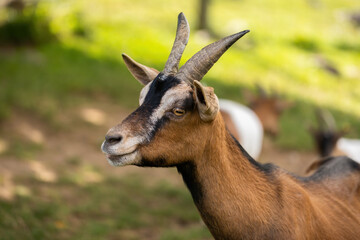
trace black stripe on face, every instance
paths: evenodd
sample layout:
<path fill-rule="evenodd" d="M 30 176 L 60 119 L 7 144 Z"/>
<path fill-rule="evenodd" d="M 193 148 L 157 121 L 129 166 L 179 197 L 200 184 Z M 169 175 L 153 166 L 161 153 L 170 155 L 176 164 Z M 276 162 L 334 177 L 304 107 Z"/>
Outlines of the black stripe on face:
<path fill-rule="evenodd" d="M 161 72 L 154 80 L 151 84 L 151 85 L 142 105 L 145 105 L 146 107 L 150 107 L 152 111 L 151 112 L 159 106 L 162 98 L 168 90 L 181 83 L 182 82 L 178 79 L 172 76 L 164 76 Z"/>
<path fill-rule="evenodd" d="M 192 96 L 192 92 L 189 92 L 187 97 L 179 103 L 178 104 L 176 103 L 175 102 L 174 107 L 178 107 L 183 109 L 188 113 L 192 112 L 195 108 L 195 103 Z M 152 130 L 148 135 L 148 139 L 151 140 L 159 129 L 163 127 L 167 122 L 171 121 L 171 117 L 170 117 L 166 114 L 163 116 L 154 123 L 153 126 Z"/>
<path fill-rule="evenodd" d="M 136 116 L 140 116 L 139 120 L 142 119 L 146 120 L 150 118 L 155 109 L 159 107 L 162 98 L 168 90 L 177 85 L 181 83 L 181 81 L 175 77 L 169 76 L 164 80 L 161 80 L 166 77 L 161 73 L 153 80 L 153 81 L 150 86 L 146 96 L 141 106 L 137 109 L 130 115 L 128 116 L 129 120 L 130 118 L 134 118 Z"/>
<path fill-rule="evenodd" d="M 141 106 L 139 107 L 124 120 L 125 121 L 133 123 L 135 125 L 139 124 L 143 127 L 148 127 L 149 121 L 154 112 L 160 105 L 162 99 L 168 90 L 180 84 L 182 81 L 172 76 L 164 76 L 161 72 L 153 81 L 150 86 L 146 96 Z M 147 141 L 151 140 L 157 130 L 168 120 L 166 117 L 163 117 L 155 123 L 150 123 L 152 124 L 151 128 L 151 132 L 148 132 L 147 137 Z M 146 130 L 150 131 L 150 129 Z"/>

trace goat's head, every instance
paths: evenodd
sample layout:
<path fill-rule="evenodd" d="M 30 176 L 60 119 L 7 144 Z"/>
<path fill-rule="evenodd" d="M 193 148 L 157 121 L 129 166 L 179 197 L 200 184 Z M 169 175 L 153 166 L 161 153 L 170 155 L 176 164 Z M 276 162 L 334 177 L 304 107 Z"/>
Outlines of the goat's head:
<path fill-rule="evenodd" d="M 317 110 L 316 113 L 318 124 L 318 129 L 310 128 L 310 131 L 314 139 L 317 150 L 322 157 L 330 156 L 336 148 L 337 143 L 339 139 L 345 135 L 347 131 L 346 129 L 341 130 L 337 130 L 335 120 L 333 116 L 329 111 L 325 110 Z"/>
<path fill-rule="evenodd" d="M 211 131 L 211 123 L 218 117 L 219 105 L 218 100 L 211 87 L 205 87 L 199 82 L 212 66 L 231 45 L 249 31 L 244 31 L 224 38 L 202 49 L 190 59 L 178 70 L 179 62 L 189 37 L 189 27 L 185 15 L 179 13 L 177 31 L 175 41 L 169 57 L 162 72 L 138 63 L 123 53 L 123 58 L 129 70 L 136 79 L 145 85 L 140 94 L 139 102 L 140 106 L 121 123 L 109 130 L 102 145 L 102 150 L 107 156 L 109 163 L 115 166 L 128 165 L 151 166 L 173 166 L 194 158 L 200 148 L 205 146 L 204 136 Z"/>
<path fill-rule="evenodd" d="M 275 93 L 273 94 L 268 94 L 261 86 L 257 85 L 259 96 L 253 97 L 255 96 L 247 96 L 250 102 L 250 106 L 257 115 L 261 122 L 265 131 L 272 136 L 277 136 L 279 132 L 279 122 L 281 115 L 283 111 L 289 108 L 293 105 L 292 103 L 282 99 Z"/>

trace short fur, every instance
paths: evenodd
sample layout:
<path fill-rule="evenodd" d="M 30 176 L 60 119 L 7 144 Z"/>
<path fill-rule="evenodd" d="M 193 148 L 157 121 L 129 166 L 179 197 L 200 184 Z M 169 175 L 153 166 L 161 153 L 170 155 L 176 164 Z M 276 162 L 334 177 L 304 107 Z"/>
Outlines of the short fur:
<path fill-rule="evenodd" d="M 359 164 L 347 158 L 333 158 L 323 164 L 315 174 L 308 178 L 297 177 L 271 164 L 262 165 L 252 159 L 227 130 L 223 119 L 219 112 L 217 98 L 212 88 L 202 86 L 199 81 L 179 78 L 188 75 L 202 65 L 192 65 L 189 69 L 182 67 L 183 75 L 164 75 L 160 78 L 150 82 L 144 102 L 128 117 L 120 124 L 109 131 L 101 148 L 107 156 L 108 161 L 114 165 L 130 165 L 164 167 L 177 167 L 191 193 L 202 218 L 215 238 L 231 240 L 244 239 L 288 239 L 330 240 L 347 239 L 358 239 L 360 235 L 360 168 Z M 234 42 L 225 37 L 225 42 L 221 40 L 215 45 L 210 45 L 202 50 L 199 58 L 191 61 L 200 62 L 206 54 L 212 53 L 200 73 L 206 72 L 209 68 L 209 59 L 213 62 Z M 238 37 L 242 34 L 230 36 Z M 196 73 L 197 80 L 200 75 Z M 133 63 L 132 68 L 137 67 Z"/>
<path fill-rule="evenodd" d="M 141 151 L 144 158 L 139 166 L 152 166 L 163 167 L 176 166 L 183 177 L 205 222 L 216 239 L 355 239 L 360 233 L 360 168 L 358 164 L 347 158 L 333 158 L 309 178 L 302 178 L 296 177 L 277 167 L 265 167 L 246 156 L 238 144 L 231 136 L 226 129 L 220 113 L 212 123 L 203 123 L 194 109 L 182 122 L 169 122 L 158 131 L 150 143 L 141 147 Z M 199 135 L 203 136 L 200 141 Z"/>

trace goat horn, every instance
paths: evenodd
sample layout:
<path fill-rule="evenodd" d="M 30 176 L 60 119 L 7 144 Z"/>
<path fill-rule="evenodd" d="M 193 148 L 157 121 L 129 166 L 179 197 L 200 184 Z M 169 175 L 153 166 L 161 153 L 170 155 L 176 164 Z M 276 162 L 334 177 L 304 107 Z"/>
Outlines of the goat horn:
<path fill-rule="evenodd" d="M 178 66 L 183 53 L 186 46 L 189 38 L 190 30 L 189 25 L 185 16 L 182 12 L 178 15 L 178 22 L 176 35 L 174 43 L 171 51 L 167 61 L 164 68 L 163 73 L 166 75 L 175 75 L 178 71 Z"/>
<path fill-rule="evenodd" d="M 226 51 L 229 47 L 233 45 L 236 41 L 250 31 L 246 30 L 241 32 L 231 35 L 220 40 L 205 47 L 198 52 L 185 63 L 180 69 L 176 75 L 177 78 L 193 83 L 194 80 L 201 81 L 202 78 L 217 61 Z"/>
<path fill-rule="evenodd" d="M 266 91 L 262 86 L 257 83 L 256 86 L 257 89 L 259 93 L 262 98 L 267 98 L 268 96 L 268 95 Z"/>
<path fill-rule="evenodd" d="M 319 124 L 323 123 L 326 128 L 327 126 L 327 130 L 330 131 L 335 131 L 336 129 L 336 125 L 335 120 L 333 116 L 329 111 L 325 110 L 319 110 L 317 116 L 318 114 L 318 118 Z"/>

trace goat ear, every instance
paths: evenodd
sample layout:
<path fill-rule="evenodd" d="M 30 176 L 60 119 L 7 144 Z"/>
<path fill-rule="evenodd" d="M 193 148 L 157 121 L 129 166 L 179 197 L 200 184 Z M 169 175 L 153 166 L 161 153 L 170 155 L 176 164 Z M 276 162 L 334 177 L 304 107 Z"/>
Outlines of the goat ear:
<path fill-rule="evenodd" d="M 254 94 L 248 89 L 243 89 L 242 91 L 242 95 L 244 99 L 247 104 L 253 104 L 251 103 L 255 102 L 256 98 Z"/>
<path fill-rule="evenodd" d="M 197 104 L 200 117 L 203 121 L 208 122 L 214 120 L 219 110 L 219 102 L 217 97 L 214 92 L 214 89 L 211 87 L 204 87 L 199 81 L 195 80 L 194 79 L 195 95 Z"/>
<path fill-rule="evenodd" d="M 138 81 L 144 85 L 146 85 L 154 79 L 156 78 L 156 77 L 159 73 L 159 71 L 153 68 L 148 67 L 137 62 L 131 58 L 127 55 L 123 53 L 122 56 L 125 63 L 127 67 L 130 72 Z"/>
<path fill-rule="evenodd" d="M 349 125 L 347 125 L 341 129 L 338 133 L 340 137 L 340 138 L 344 136 L 350 132 L 351 132 L 351 129 Z"/>
<path fill-rule="evenodd" d="M 282 112 L 285 110 L 290 108 L 294 106 L 295 104 L 293 102 L 289 102 L 284 100 L 277 100 L 276 103 L 276 107 L 277 111 Z"/>

